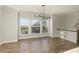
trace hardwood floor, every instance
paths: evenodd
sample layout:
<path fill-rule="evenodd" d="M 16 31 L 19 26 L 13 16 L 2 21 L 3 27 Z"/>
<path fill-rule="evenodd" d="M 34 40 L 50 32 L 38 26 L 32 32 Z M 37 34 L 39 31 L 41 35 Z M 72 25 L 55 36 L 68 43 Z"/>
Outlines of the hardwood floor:
<path fill-rule="evenodd" d="M 63 52 L 70 49 L 78 47 L 78 45 L 74 43 L 63 39 L 57 38 L 43 37 L 45 38 L 39 38 L 29 39 L 25 39 L 19 40 L 19 41 L 15 43 L 11 43 L 3 44 L 0 48 L 0 52 L 3 53 L 58 53 Z"/>

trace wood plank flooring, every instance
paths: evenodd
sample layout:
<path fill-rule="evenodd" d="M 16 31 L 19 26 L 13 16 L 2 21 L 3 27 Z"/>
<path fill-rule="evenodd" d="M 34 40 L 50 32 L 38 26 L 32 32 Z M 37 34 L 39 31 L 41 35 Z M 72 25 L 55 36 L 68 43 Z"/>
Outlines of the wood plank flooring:
<path fill-rule="evenodd" d="M 58 38 L 54 37 L 56 38 L 44 37 L 43 38 L 39 38 L 29 39 L 24 39 L 17 41 L 19 42 L 11 43 L 3 44 L 0 48 L 0 53 L 58 53 L 66 51 L 74 48 L 78 47 L 78 45 L 74 43 L 63 39 Z"/>

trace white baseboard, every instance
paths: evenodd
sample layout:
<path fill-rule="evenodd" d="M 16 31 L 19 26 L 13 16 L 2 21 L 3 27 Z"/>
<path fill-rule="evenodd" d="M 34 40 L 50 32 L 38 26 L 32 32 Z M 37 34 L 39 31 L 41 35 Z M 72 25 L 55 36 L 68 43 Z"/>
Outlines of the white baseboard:
<path fill-rule="evenodd" d="M 49 36 L 47 35 L 43 35 L 45 36 L 40 36 L 28 37 L 29 38 L 33 38 L 44 37 Z"/>
<path fill-rule="evenodd" d="M 30 36 L 23 38 L 23 37 L 19 39 L 25 39 L 34 38 L 43 37 L 50 36 L 48 35 L 41 35 L 39 36 Z"/>
<path fill-rule="evenodd" d="M 5 43 L 17 42 L 19 40 L 10 40 L 8 41 L 4 41 L 0 42 L 0 46 Z"/>

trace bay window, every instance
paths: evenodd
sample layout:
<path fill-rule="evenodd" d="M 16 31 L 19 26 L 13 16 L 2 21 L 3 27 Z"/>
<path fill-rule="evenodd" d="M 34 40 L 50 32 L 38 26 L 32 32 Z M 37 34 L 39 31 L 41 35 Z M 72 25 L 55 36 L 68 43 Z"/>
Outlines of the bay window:
<path fill-rule="evenodd" d="M 46 20 L 33 19 L 29 20 L 31 19 L 24 18 L 21 18 L 19 22 L 20 24 L 20 34 L 30 34 L 28 33 L 32 34 L 39 33 L 43 34 L 44 33 L 48 33 L 48 30 L 49 20 L 45 19 Z"/>

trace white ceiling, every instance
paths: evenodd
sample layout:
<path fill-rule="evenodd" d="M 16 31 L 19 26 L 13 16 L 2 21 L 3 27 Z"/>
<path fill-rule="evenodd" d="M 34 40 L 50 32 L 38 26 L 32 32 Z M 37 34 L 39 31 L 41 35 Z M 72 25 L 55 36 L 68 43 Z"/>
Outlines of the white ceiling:
<path fill-rule="evenodd" d="M 63 14 L 68 13 L 75 12 L 79 11 L 79 5 L 47 5 L 43 8 L 45 9 L 45 13 L 48 14 Z M 10 7 L 20 11 L 24 11 L 31 12 L 36 13 L 34 12 L 38 13 L 42 13 L 43 11 L 43 9 L 41 5 L 11 5 L 7 6 Z"/>

